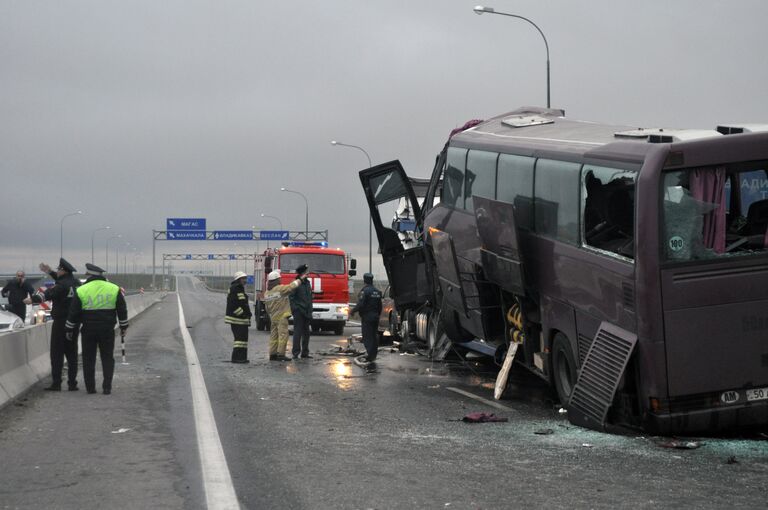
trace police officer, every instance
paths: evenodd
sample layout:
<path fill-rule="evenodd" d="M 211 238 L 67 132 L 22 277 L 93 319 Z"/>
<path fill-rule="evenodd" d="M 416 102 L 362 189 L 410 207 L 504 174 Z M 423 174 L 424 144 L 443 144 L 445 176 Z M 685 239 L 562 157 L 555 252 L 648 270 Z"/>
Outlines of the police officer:
<path fill-rule="evenodd" d="M 225 317 L 225 323 L 230 324 L 234 339 L 233 349 L 231 359 L 231 363 L 248 363 L 248 334 L 252 313 L 249 308 L 248 297 L 245 291 L 245 284 L 247 280 L 247 274 L 241 271 L 237 271 L 234 275 L 227 298 L 226 312 Z"/>
<path fill-rule="evenodd" d="M 360 316 L 362 329 L 363 341 L 367 354 L 367 361 L 371 363 L 375 362 L 378 350 L 378 328 L 379 318 L 382 308 L 382 295 L 381 291 L 373 286 L 373 274 L 369 273 L 364 273 L 363 278 L 365 285 L 358 295 L 358 301 L 351 311 L 352 313 L 358 312 Z"/>
<path fill-rule="evenodd" d="M 72 275 L 76 270 L 69 262 L 61 258 L 55 273 L 49 265 L 43 263 L 39 265 L 40 270 L 50 275 L 55 281 L 54 286 L 47 289 L 42 297 L 38 293 L 27 299 L 30 303 L 40 303 L 44 301 L 52 301 L 51 317 L 54 321 L 51 331 L 50 356 L 52 371 L 52 384 L 44 389 L 50 391 L 61 391 L 62 373 L 65 357 L 67 362 L 67 378 L 69 391 L 77 391 L 78 354 L 77 343 L 78 331 L 73 329 L 73 338 L 70 342 L 66 337 L 66 322 L 70 306 L 81 283 Z"/>
<path fill-rule="evenodd" d="M 91 394 L 96 393 L 95 384 L 95 373 L 96 353 L 98 348 L 103 374 L 102 392 L 107 395 L 111 394 L 114 366 L 115 322 L 119 321 L 120 332 L 123 336 L 128 327 L 126 300 L 118 286 L 106 280 L 103 269 L 90 263 L 86 263 L 86 272 L 89 276 L 85 283 L 76 290 L 76 295 L 71 303 L 66 324 L 67 338 L 72 341 L 77 324 L 81 324 L 83 375 L 87 392 Z"/>
<path fill-rule="evenodd" d="M 32 296 L 35 292 L 31 285 L 25 279 L 25 272 L 21 270 L 17 270 L 15 278 L 7 282 L 7 283 L 0 292 L 3 297 L 7 297 L 9 305 L 10 311 L 20 317 L 22 321 L 26 321 L 26 305 L 24 300 Z"/>
<path fill-rule="evenodd" d="M 313 307 L 312 288 L 311 284 L 308 279 L 309 270 L 307 264 L 302 264 L 296 270 L 296 279 L 301 281 L 300 285 L 289 297 L 294 329 L 292 351 L 293 359 L 304 358 L 314 358 L 309 353 L 309 347 L 310 331 Z"/>

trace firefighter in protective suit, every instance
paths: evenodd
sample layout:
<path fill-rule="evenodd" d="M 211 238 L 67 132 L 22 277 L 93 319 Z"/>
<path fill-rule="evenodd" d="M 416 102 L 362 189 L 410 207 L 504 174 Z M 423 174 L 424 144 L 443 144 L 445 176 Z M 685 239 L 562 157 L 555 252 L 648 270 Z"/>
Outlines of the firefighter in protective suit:
<path fill-rule="evenodd" d="M 268 289 L 264 295 L 265 306 L 270 318 L 269 361 L 287 361 L 291 359 L 285 356 L 288 338 L 288 319 L 291 314 L 289 295 L 297 289 L 301 283 L 302 279 L 295 279 L 290 284 L 280 285 L 280 279 L 281 275 L 279 269 L 268 273 Z"/>
<path fill-rule="evenodd" d="M 225 323 L 230 324 L 234 339 L 231 363 L 248 363 L 248 335 L 252 313 L 249 308 L 248 297 L 245 291 L 245 285 L 247 278 L 247 274 L 241 271 L 237 271 L 234 276 L 228 293 L 225 318 Z"/>

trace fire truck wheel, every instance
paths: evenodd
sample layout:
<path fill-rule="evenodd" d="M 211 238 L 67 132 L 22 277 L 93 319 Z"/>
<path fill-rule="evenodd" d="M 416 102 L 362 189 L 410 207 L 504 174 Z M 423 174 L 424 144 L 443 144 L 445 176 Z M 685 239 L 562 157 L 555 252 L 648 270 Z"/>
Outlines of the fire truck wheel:
<path fill-rule="evenodd" d="M 558 331 L 553 340 L 552 349 L 552 368 L 553 380 L 561 405 L 567 405 L 577 379 L 577 365 L 568 338 Z"/>

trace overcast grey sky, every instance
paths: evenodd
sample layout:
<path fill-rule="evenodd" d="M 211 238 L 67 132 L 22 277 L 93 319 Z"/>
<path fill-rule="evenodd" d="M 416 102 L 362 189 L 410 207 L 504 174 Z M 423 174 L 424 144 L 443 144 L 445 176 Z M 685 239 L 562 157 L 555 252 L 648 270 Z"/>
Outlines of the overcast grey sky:
<path fill-rule="evenodd" d="M 539 33 L 521 20 L 471 12 L 478 0 L 294 0 L 290 2 L 162 0 L 0 1 L 0 171 L 2 186 L 0 272 L 35 269 L 39 261 L 57 262 L 62 215 L 82 208 L 85 214 L 64 220 L 65 257 L 79 268 L 90 258 L 92 230 L 106 224 L 150 259 L 152 229 L 164 229 L 166 217 L 206 217 L 209 229 L 277 228 L 276 221 L 260 218 L 260 213 L 278 216 L 286 228 L 303 230 L 304 204 L 299 196 L 279 192 L 281 185 L 298 190 L 309 197 L 310 229 L 329 229 L 332 244 L 354 253 L 367 268 L 367 211 L 356 172 L 368 164 L 361 151 L 330 146 L 331 139 L 365 147 L 375 164 L 400 158 L 409 174 L 426 177 L 450 130 L 472 118 L 486 118 L 525 105 L 545 105 L 545 52 Z M 723 121 L 768 122 L 767 84 L 768 5 L 767 1 L 659 0 L 637 1 L 493 0 L 490 7 L 532 18 L 548 36 L 552 65 L 552 107 L 565 108 L 567 117 L 640 126 L 712 128 Z M 158 253 L 234 251 L 232 243 L 158 243 Z M 96 262 L 103 263 L 106 232 L 96 233 Z"/>

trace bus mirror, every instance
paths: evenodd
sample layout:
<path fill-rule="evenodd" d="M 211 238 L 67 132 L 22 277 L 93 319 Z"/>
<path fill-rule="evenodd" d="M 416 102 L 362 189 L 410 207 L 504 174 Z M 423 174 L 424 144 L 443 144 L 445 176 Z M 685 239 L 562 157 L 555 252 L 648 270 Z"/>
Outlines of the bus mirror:
<path fill-rule="evenodd" d="M 356 268 L 357 263 L 356 259 L 352 258 L 351 260 L 350 258 L 350 269 L 355 270 Z"/>
<path fill-rule="evenodd" d="M 355 269 L 350 269 L 348 272 L 349 276 L 355 276 L 357 273 Z"/>

